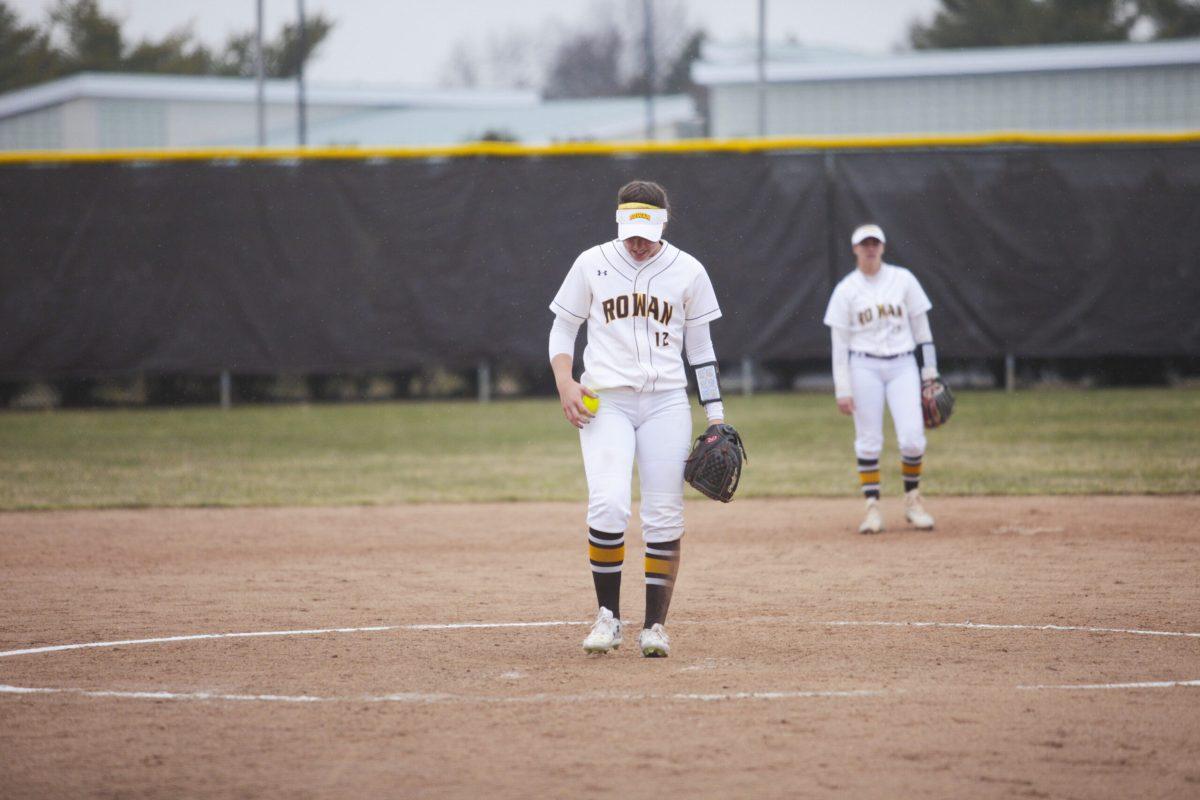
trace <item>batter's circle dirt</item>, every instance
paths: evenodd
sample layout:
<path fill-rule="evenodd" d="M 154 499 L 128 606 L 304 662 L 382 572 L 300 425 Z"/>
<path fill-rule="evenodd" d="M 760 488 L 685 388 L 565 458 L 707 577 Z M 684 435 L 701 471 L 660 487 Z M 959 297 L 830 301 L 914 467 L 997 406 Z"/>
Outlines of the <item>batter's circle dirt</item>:
<path fill-rule="evenodd" d="M 328 702 L 173 700 L 0 692 L 0 796 L 280 797 L 360 796 L 1043 797 L 1195 797 L 1200 791 L 1200 687 L 1077 689 L 1017 688 L 1200 680 L 1200 638 L 1050 630 L 827 625 L 823 622 L 964 622 L 1200 632 L 1200 498 L 932 498 L 937 531 L 907 530 L 899 501 L 884 499 L 889 532 L 872 538 L 855 533 L 861 505 L 852 499 L 692 502 L 671 618 L 672 658 L 648 661 L 631 649 L 589 658 L 578 647 L 587 626 L 412 630 L 189 641 L 0 657 L 0 685 L 57 689 L 326 697 Z M 5 579 L 0 586 L 0 649 L 188 634 L 464 622 L 583 621 L 594 615 L 580 503 L 324 509 L 172 510 L 0 514 Z M 643 605 L 638 536 L 632 532 L 625 571 L 624 618 L 637 628 Z"/>

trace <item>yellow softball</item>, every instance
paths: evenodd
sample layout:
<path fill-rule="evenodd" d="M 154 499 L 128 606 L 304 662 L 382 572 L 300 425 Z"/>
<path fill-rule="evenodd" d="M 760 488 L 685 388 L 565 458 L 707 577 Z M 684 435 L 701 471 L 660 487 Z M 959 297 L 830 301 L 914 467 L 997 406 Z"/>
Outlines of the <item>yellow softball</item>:
<path fill-rule="evenodd" d="M 600 405 L 600 400 L 598 397 L 594 397 L 584 394 L 582 400 L 584 406 L 593 414 L 597 413 Z"/>

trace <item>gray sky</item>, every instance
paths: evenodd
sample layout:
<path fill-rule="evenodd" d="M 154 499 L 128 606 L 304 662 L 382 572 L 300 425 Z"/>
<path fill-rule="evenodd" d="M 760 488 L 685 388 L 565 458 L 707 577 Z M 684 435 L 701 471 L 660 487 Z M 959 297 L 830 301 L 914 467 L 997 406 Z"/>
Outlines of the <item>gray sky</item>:
<path fill-rule="evenodd" d="M 325 82 L 435 85 L 454 43 L 466 39 L 479 44 L 492 34 L 514 30 L 536 30 L 587 18 L 596 0 L 327 0 L 305 0 L 308 13 L 320 11 L 338 22 L 310 67 L 311 79 Z M 875 53 L 889 51 L 903 44 L 908 23 L 916 16 L 929 17 L 940 4 L 937 0 L 768 0 L 768 22 L 772 41 L 794 38 L 806 44 L 831 45 Z M 101 7 L 124 18 L 126 32 L 134 38 L 157 37 L 188 24 L 203 41 L 219 46 L 230 32 L 253 28 L 255 0 L 100 0 Z M 757 0 L 686 0 L 689 22 L 707 29 L 714 41 L 752 40 L 756 33 Z M 266 0 L 267 31 L 272 32 L 296 15 L 296 0 Z M 41 19 L 52 4 L 52 0 L 7 0 L 25 20 Z M 624 9 L 624 0 L 611 0 Z M 640 19 L 630 23 L 640 29 Z"/>

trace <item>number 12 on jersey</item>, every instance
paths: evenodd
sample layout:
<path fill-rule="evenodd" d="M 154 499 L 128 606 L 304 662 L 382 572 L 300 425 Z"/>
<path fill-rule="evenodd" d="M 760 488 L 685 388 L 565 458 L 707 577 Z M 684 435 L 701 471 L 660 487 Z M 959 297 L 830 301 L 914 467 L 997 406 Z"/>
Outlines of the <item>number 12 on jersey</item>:
<path fill-rule="evenodd" d="M 655 332 L 655 339 L 657 347 L 665 347 L 669 346 L 669 332 Z"/>

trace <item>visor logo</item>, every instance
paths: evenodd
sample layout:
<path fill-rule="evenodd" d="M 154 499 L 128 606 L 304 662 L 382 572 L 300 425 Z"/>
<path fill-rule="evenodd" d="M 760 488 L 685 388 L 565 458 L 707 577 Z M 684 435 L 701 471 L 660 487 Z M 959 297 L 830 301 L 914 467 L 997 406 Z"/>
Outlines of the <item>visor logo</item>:
<path fill-rule="evenodd" d="M 651 219 L 649 214 L 642 212 L 634 213 L 629 216 L 629 221 L 631 222 L 638 219 L 642 219 L 650 223 Z"/>

